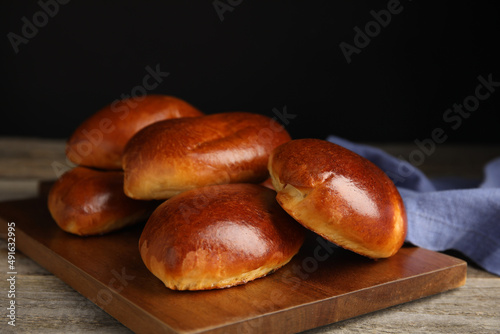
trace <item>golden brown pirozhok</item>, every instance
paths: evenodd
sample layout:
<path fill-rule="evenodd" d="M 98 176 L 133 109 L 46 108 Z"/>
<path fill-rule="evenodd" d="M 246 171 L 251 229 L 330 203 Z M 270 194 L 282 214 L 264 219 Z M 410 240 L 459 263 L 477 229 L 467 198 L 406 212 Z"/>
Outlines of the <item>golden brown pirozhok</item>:
<path fill-rule="evenodd" d="M 306 227 L 322 236 L 326 239 L 347 249 L 372 258 L 384 258 L 394 255 L 404 243 L 407 229 L 407 223 L 404 205 L 398 190 L 384 172 L 368 160 L 338 145 L 320 139 L 301 139 L 288 142 L 275 149 L 269 159 L 269 170 L 274 187 L 277 191 L 277 200 L 284 210 Z"/>
<path fill-rule="evenodd" d="M 192 118 L 173 119 L 155 123 L 139 131 L 127 144 L 123 157 L 123 168 L 125 172 L 124 190 L 128 197 L 139 199 L 166 199 L 187 190 L 209 185 L 233 183 L 261 183 L 268 177 L 267 164 L 270 153 L 276 147 L 290 140 L 290 136 L 284 128 L 275 120 L 262 115 L 243 112 L 227 112 Z"/>
<path fill-rule="evenodd" d="M 263 186 L 252 184 L 229 184 L 204 187 L 184 192 L 166 201 L 155 210 L 148 221 L 140 238 L 139 247 L 142 258 L 147 268 L 169 288 L 180 290 L 202 290 L 228 287 L 245 283 L 273 272 L 287 263 L 299 250 L 304 240 L 305 229 L 295 221 L 277 204 L 274 191 Z"/>
<path fill-rule="evenodd" d="M 67 232 L 83 236 L 103 234 L 119 229 L 125 226 L 147 220 L 149 216 L 159 203 L 155 201 L 140 201 L 127 198 L 123 192 L 123 171 L 99 171 L 84 167 L 76 167 L 61 176 L 55 183 L 49 192 L 48 201 L 48 208 L 53 218 L 61 229 Z"/>
<path fill-rule="evenodd" d="M 175 118 L 200 116 L 204 114 L 188 103 L 176 97 L 160 95 L 148 95 L 143 97 L 131 98 L 110 104 L 97 112 L 78 126 L 68 141 L 66 149 L 66 154 L 69 160 L 78 165 L 103 169 L 122 169 L 121 159 L 124 147 L 133 135 L 146 126 L 162 120 Z"/>

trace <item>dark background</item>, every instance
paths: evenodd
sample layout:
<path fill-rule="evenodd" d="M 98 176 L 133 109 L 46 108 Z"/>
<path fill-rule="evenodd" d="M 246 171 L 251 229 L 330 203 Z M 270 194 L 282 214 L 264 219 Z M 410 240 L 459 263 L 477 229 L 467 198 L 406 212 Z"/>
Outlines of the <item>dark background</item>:
<path fill-rule="evenodd" d="M 90 115 L 142 83 L 146 65 L 154 68 L 158 63 L 161 70 L 170 74 L 152 93 L 173 95 L 184 99 L 207 113 L 242 110 L 272 115 L 275 108 L 297 116 L 286 125 L 293 138 L 313 137 L 320 138 L 333 134 L 357 141 L 411 141 L 430 138 L 433 128 L 442 127 L 450 142 L 500 143 L 498 124 L 500 88 L 455 129 L 443 120 L 444 111 L 473 94 L 480 75 L 500 81 L 499 61 L 500 12 L 493 2 L 482 4 L 472 1 L 443 1 L 430 3 L 414 0 L 401 1 L 402 13 L 392 16 L 391 22 L 358 54 L 352 54 L 352 62 L 348 64 L 339 46 L 342 41 L 354 45 L 355 26 L 362 28 L 374 18 L 369 13 L 387 8 L 388 1 L 233 1 L 232 11 L 225 11 L 221 22 L 212 1 L 126 1 L 104 2 L 74 0 L 59 6 L 58 13 L 47 22 L 27 44 L 20 44 L 17 55 L 6 35 L 10 32 L 22 35 L 23 16 L 33 23 L 33 15 L 42 10 L 37 1 L 3 1 L 0 10 L 2 30 L 2 117 L 0 135 L 63 138 L 68 137 L 80 122 Z"/>

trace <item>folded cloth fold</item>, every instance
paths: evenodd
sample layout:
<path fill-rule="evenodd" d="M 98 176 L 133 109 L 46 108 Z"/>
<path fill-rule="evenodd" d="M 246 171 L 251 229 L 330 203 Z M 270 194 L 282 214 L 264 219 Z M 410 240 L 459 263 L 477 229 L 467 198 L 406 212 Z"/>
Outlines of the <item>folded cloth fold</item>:
<path fill-rule="evenodd" d="M 329 136 L 327 140 L 344 147 L 370 160 L 385 172 L 395 183 L 403 199 L 406 208 L 408 219 L 408 232 L 406 240 L 414 245 L 435 251 L 455 250 L 460 252 L 489 272 L 500 275 L 500 157 L 487 164 L 484 169 L 484 180 L 479 183 L 472 183 L 459 179 L 431 180 L 420 170 L 406 161 L 397 158 L 380 149 L 367 145 L 355 143 L 335 136 Z"/>

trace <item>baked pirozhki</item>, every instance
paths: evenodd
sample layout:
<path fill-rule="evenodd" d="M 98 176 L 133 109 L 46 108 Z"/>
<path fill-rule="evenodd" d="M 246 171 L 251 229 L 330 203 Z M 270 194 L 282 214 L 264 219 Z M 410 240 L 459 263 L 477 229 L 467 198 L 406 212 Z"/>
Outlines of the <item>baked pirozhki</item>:
<path fill-rule="evenodd" d="M 404 243 L 407 229 L 407 217 L 402 199 L 394 184 L 383 171 L 366 159 L 338 145 L 320 139 L 297 139 L 284 144 L 275 149 L 269 158 L 269 170 L 277 195 L 276 199 L 283 209 L 304 226 L 332 242 L 342 247 L 371 258 L 385 258 L 394 255 Z"/>
<path fill-rule="evenodd" d="M 270 274 L 290 261 L 299 250 L 304 241 L 305 229 L 295 221 L 277 204 L 274 191 L 260 185 L 252 184 L 228 184 L 203 187 L 184 192 L 162 203 L 153 213 L 144 227 L 139 243 L 139 248 L 142 259 L 147 268 L 169 288 L 177 290 L 202 290 L 224 288 L 242 284 Z"/>
<path fill-rule="evenodd" d="M 153 201 L 139 201 L 128 198 L 123 191 L 123 171 L 100 171 L 82 167 L 75 167 L 62 175 L 54 184 L 50 190 L 48 197 L 48 208 L 57 225 L 64 231 L 81 236 L 96 235 L 104 234 L 138 222 L 145 222 L 154 209 L 158 206 L 159 202 Z"/>
<path fill-rule="evenodd" d="M 66 153 L 69 160 L 78 165 L 103 169 L 115 169 L 120 170 L 122 166 L 121 160 L 124 148 L 129 139 L 141 129 L 155 122 L 175 118 L 200 116 L 204 114 L 188 103 L 176 97 L 160 95 L 148 95 L 140 97 L 126 99 L 114 102 L 100 110 L 82 123 L 74 132 L 67 142 Z"/>
<path fill-rule="evenodd" d="M 271 151 L 276 147 L 290 140 L 290 136 L 284 128 L 275 120 L 262 115 L 243 112 L 227 112 L 198 117 L 167 120 L 155 123 L 143 129 L 133 136 L 126 146 L 123 157 L 123 168 L 125 172 L 124 190 L 127 196 L 137 199 L 167 199 L 184 191 L 208 185 L 235 183 L 261 183 L 268 177 L 267 162 Z"/>

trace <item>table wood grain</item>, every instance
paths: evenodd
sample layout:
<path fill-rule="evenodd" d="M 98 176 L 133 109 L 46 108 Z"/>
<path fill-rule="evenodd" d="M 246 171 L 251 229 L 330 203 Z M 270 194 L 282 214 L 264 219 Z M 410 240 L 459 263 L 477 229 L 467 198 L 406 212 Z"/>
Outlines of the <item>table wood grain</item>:
<path fill-rule="evenodd" d="M 305 332 L 309 334 L 332 333 L 498 333 L 500 326 L 500 278 L 469 263 L 467 271 L 468 276 L 465 286 L 446 292 Z M 22 254 L 16 253 L 16 302 L 18 306 L 15 329 L 8 325 L 4 310 L 0 322 L 0 333 L 130 333 L 131 331 L 56 277 Z M 64 158 L 64 141 L 32 138 L 5 138 L 0 138 L 0 200 L 28 198 L 36 195 L 39 181 L 54 180 L 59 169 L 72 166 Z M 500 147 L 480 145 L 451 145 L 441 144 L 431 155 L 427 156 L 420 168 L 430 176 L 458 176 L 472 178 L 481 178 L 483 165 L 491 159 L 500 155 Z M 8 303 L 6 274 L 8 270 L 6 242 L 0 239 L 0 307 L 3 311 Z M 373 144 L 392 154 L 408 159 L 412 151 L 418 149 L 413 143 Z"/>

